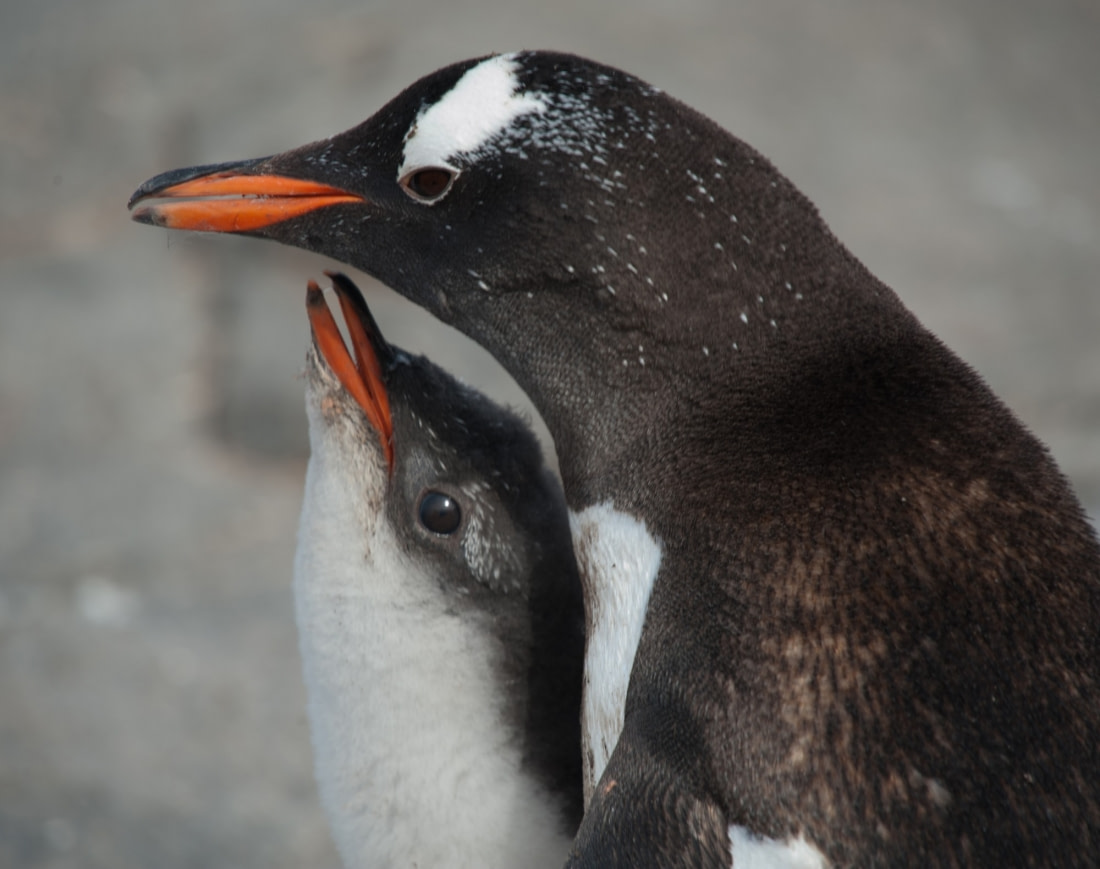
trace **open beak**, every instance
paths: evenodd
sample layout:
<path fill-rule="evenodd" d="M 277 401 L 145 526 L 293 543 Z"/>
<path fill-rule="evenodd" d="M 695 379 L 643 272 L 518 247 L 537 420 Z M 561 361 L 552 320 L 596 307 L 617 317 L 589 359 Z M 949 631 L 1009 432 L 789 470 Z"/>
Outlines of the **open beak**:
<path fill-rule="evenodd" d="M 383 379 L 381 356 L 389 357 L 391 351 L 381 335 L 360 292 L 351 280 L 341 273 L 324 272 L 333 282 L 349 332 L 355 357 L 353 362 L 319 286 L 312 279 L 308 283 L 306 304 L 315 344 L 329 367 L 349 394 L 356 400 L 380 438 L 387 464 L 392 474 L 394 464 L 393 428 L 391 411 Z"/>
<path fill-rule="evenodd" d="M 133 211 L 132 218 L 136 222 L 176 229 L 219 232 L 251 232 L 331 205 L 364 202 L 364 197 L 320 183 L 274 174 L 263 174 L 264 165 L 269 158 L 193 167 L 165 172 L 143 183 L 129 200 L 129 209 L 148 199 L 170 200 L 142 206 Z"/>

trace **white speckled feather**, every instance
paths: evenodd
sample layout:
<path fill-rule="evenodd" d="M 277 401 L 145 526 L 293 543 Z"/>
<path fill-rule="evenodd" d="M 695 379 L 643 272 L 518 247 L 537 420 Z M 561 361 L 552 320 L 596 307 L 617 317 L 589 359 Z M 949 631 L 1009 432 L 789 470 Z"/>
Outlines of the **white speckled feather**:
<path fill-rule="evenodd" d="M 485 60 L 469 69 L 441 99 L 422 111 L 406 138 L 402 164 L 398 171 L 399 178 L 416 167 L 443 167 L 456 169 L 452 162 L 455 155 L 475 152 L 504 131 L 521 115 L 544 111 L 544 105 L 538 98 L 526 93 L 517 93 L 519 83 L 516 77 L 517 64 L 513 55 L 500 55 Z"/>

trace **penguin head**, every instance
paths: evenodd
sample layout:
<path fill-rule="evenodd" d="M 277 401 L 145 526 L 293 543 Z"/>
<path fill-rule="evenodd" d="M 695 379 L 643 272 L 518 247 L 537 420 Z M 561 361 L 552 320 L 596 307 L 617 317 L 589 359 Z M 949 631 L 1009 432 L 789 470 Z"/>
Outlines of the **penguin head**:
<path fill-rule="evenodd" d="M 519 417 L 493 404 L 422 357 L 411 356 L 386 344 L 356 286 L 342 274 L 330 273 L 346 320 L 353 352 L 347 350 L 319 288 L 311 283 L 307 302 L 314 338 L 309 367 L 314 453 L 321 457 L 334 446 L 345 472 L 361 490 L 364 511 L 373 522 L 386 521 L 397 541 L 396 547 L 436 577 L 444 594 L 490 606 L 500 596 L 527 599 L 549 549 L 570 552 L 564 502 L 558 485 L 546 467 L 537 440 Z"/>
<path fill-rule="evenodd" d="M 134 220 L 169 227 L 253 234 L 319 252 L 367 271 L 444 320 L 471 332 L 498 298 L 566 294 L 589 311 L 619 310 L 620 320 L 660 323 L 660 312 L 701 279 L 736 286 L 753 276 L 779 282 L 774 267 L 797 235 L 789 224 L 817 218 L 812 206 L 760 155 L 693 110 L 626 73 L 575 56 L 546 52 L 521 52 L 469 60 L 443 68 L 414 83 L 362 124 L 338 135 L 268 158 L 177 170 L 149 179 L 132 197 L 130 205 L 156 198 L 134 211 Z"/>

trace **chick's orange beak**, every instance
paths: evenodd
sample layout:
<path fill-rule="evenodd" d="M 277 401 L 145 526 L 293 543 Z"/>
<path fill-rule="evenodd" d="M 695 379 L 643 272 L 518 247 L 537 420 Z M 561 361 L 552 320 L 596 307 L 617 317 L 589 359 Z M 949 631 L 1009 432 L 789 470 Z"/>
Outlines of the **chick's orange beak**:
<path fill-rule="evenodd" d="M 365 323 L 360 317 L 357 305 L 339 279 L 344 276 L 333 274 L 334 288 L 337 292 L 351 339 L 355 357 L 354 363 L 318 284 L 311 280 L 308 284 L 306 305 L 315 343 L 326 363 L 346 390 L 356 401 L 379 436 L 387 463 L 392 474 L 394 464 L 393 426 L 391 411 L 382 375 L 382 367 L 370 339 L 368 329 L 373 329 L 373 323 Z"/>

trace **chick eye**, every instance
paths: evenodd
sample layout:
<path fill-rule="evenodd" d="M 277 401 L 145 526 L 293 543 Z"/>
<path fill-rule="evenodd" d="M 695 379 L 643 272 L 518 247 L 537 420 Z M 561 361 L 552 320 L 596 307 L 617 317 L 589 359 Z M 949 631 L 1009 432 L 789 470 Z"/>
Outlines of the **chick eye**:
<path fill-rule="evenodd" d="M 439 200 L 450 188 L 456 174 L 445 168 L 431 167 L 417 170 L 408 174 L 401 179 L 401 185 L 412 197 L 418 200 L 429 203 Z"/>
<path fill-rule="evenodd" d="M 421 499 L 419 509 L 419 518 L 421 523 L 425 528 L 434 533 L 444 535 L 452 534 L 459 526 L 461 521 L 461 510 L 457 502 L 452 498 L 444 493 L 436 491 L 429 491 Z"/>

